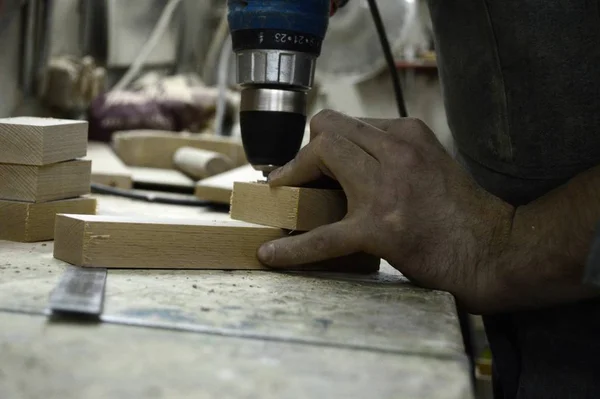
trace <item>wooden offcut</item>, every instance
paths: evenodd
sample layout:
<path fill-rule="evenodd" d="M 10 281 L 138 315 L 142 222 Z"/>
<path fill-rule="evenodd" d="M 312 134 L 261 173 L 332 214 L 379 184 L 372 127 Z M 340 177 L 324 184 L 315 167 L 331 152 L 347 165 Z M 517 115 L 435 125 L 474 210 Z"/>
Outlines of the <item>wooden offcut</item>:
<path fill-rule="evenodd" d="M 33 202 L 40 202 L 77 197 L 90 192 L 90 180 L 91 162 L 87 160 L 74 160 L 41 166 L 9 164 L 0 164 L 0 199 Z"/>
<path fill-rule="evenodd" d="M 195 190 L 195 194 L 198 198 L 216 203 L 229 205 L 231 201 L 231 197 L 233 189 L 234 182 L 247 182 L 256 181 L 264 178 L 261 172 L 254 170 L 251 164 L 233 169 L 227 172 L 213 176 L 209 178 L 201 180 L 196 184 Z"/>
<path fill-rule="evenodd" d="M 86 155 L 88 123 L 81 121 L 31 117 L 0 118 L 0 163 L 4 163 L 28 165 L 44 165 L 79 158 Z"/>
<path fill-rule="evenodd" d="M 129 167 L 132 174 L 133 180 L 135 185 L 140 188 L 153 189 L 161 190 L 165 189 L 177 191 L 193 193 L 195 181 L 177 170 L 141 167 Z"/>
<path fill-rule="evenodd" d="M 177 169 L 193 179 L 198 180 L 216 175 L 227 171 L 233 169 L 233 163 L 230 158 L 222 154 L 215 152 L 189 147 L 182 147 L 176 151 L 173 157 L 173 161 L 174 165 Z"/>
<path fill-rule="evenodd" d="M 253 183 L 235 182 L 231 203 L 231 215 L 232 219 L 292 230 L 307 231 L 323 225 L 329 224 L 339 221 L 345 216 L 347 209 L 347 200 L 342 190 L 335 190 L 292 187 L 281 187 L 271 188 L 267 183 Z"/>
<path fill-rule="evenodd" d="M 76 198 L 40 203 L 34 203 L 0 200 L 0 240 L 5 240 L 23 242 L 32 242 L 52 240 L 54 236 L 54 230 L 55 216 L 59 213 L 82 214 L 94 214 L 96 211 L 96 200 L 92 198 Z"/>
<path fill-rule="evenodd" d="M 260 244 L 289 235 L 284 230 L 236 221 L 192 221 L 181 219 L 131 218 L 115 216 L 58 215 L 56 221 L 54 257 L 75 265 L 90 267 L 128 268 L 191 269 L 266 269 L 257 259 L 256 253 Z M 379 259 L 363 254 L 357 254 L 323 263 L 298 267 L 298 269 L 371 272 L 379 269 Z"/>
<path fill-rule="evenodd" d="M 117 156 L 109 145 L 99 142 L 90 142 L 88 145 L 88 153 L 86 159 L 92 160 L 91 171 L 91 180 L 92 182 L 122 189 L 131 189 L 133 185 L 132 173 L 129 169 Z"/>
<path fill-rule="evenodd" d="M 235 167 L 241 166 L 247 163 L 243 146 L 240 140 L 215 136 L 208 134 L 189 134 L 164 131 L 135 130 L 131 131 L 124 131 L 115 133 L 112 138 L 114 149 L 123 162 L 130 166 L 149 167 L 167 169 L 175 169 L 173 158 L 176 151 L 183 147 L 191 147 L 215 152 L 223 154 L 233 161 Z"/>

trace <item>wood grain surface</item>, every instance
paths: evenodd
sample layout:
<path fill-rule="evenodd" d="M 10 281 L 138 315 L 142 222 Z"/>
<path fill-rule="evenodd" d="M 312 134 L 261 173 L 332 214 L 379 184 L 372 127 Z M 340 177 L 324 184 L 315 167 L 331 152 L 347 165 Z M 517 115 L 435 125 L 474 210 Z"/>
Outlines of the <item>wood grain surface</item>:
<path fill-rule="evenodd" d="M 78 197 L 90 193 L 90 182 L 91 162 L 87 160 L 74 160 L 41 166 L 9 164 L 0 164 L 0 199 L 33 202 L 41 202 Z"/>
<path fill-rule="evenodd" d="M 205 179 L 199 181 L 196 185 L 195 194 L 198 198 L 222 204 L 230 205 L 234 182 L 251 182 L 263 179 L 262 173 L 253 169 L 252 165 L 247 165 L 233 169 L 227 172 Z"/>
<path fill-rule="evenodd" d="M 292 230 L 307 231 L 326 224 L 330 224 L 339 221 L 345 216 L 347 207 L 346 198 L 342 190 L 334 190 L 291 187 L 283 187 L 271 188 L 265 183 L 251 183 L 235 182 L 233 191 L 230 214 L 232 219 Z"/>
<path fill-rule="evenodd" d="M 0 119 L 0 163 L 6 163 L 30 165 L 44 165 L 79 158 L 86 155 L 87 143 L 87 133 L 88 125 L 86 121 L 66 120 L 48 118 L 26 117 Z"/>
<path fill-rule="evenodd" d="M 39 241 L 52 240 L 54 236 L 54 230 L 55 216 L 59 213 L 82 214 L 94 214 L 96 210 L 96 200 L 92 198 L 77 198 L 40 203 L 32 203 L 0 200 L 0 240 L 4 240 L 24 242 L 34 242 Z"/>
<path fill-rule="evenodd" d="M 288 233 L 280 229 L 231 220 L 209 221 L 188 221 L 184 219 L 146 218 L 132 218 L 113 216 L 72 215 L 58 215 L 56 219 L 56 229 L 54 249 L 54 257 L 78 266 L 117 268 L 199 269 L 246 270 L 267 269 L 257 260 L 256 251 L 261 244 L 279 238 L 285 237 Z M 323 270 L 356 272 L 373 272 L 379 269 L 380 260 L 365 254 L 357 254 L 319 264 L 302 266 L 297 269 Z"/>
<path fill-rule="evenodd" d="M 225 155 L 217 152 L 204 150 L 191 147 L 182 147 L 176 151 L 173 157 L 174 166 L 180 171 L 193 179 L 198 180 L 216 175 L 227 171 L 233 169 L 234 165 L 232 160 Z"/>
<path fill-rule="evenodd" d="M 231 159 L 236 167 L 247 163 L 244 150 L 241 141 L 235 139 L 218 137 L 210 134 L 203 134 L 187 135 L 183 133 L 163 131 L 136 130 L 119 132 L 113 135 L 113 146 L 117 154 L 127 165 L 168 169 L 174 169 L 173 156 L 180 147 L 192 147 L 224 154 Z"/>
<path fill-rule="evenodd" d="M 185 189 L 191 193 L 194 189 L 195 181 L 177 170 L 145 167 L 132 167 L 134 166 L 128 168 L 131 171 L 133 180 L 135 184 L 142 185 L 148 187 L 168 187 L 178 189 Z"/>
<path fill-rule="evenodd" d="M 122 162 L 109 145 L 99 142 L 88 142 L 88 154 L 86 158 L 92 161 L 91 170 L 91 181 L 96 183 L 124 189 L 129 189 L 133 187 L 132 171 Z"/>

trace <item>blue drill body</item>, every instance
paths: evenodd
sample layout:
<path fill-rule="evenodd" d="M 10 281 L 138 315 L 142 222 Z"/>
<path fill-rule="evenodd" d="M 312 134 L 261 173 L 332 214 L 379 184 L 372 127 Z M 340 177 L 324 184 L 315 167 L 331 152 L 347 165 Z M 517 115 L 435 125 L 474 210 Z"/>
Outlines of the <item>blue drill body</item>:
<path fill-rule="evenodd" d="M 228 0 L 229 12 L 228 19 L 231 32 L 252 29 L 266 29 L 283 30 L 313 35 L 323 39 L 327 30 L 331 0 Z"/>
<path fill-rule="evenodd" d="M 237 80 L 243 89 L 241 94 L 240 117 L 241 134 L 248 161 L 257 169 L 267 173 L 291 160 L 299 150 L 304 133 L 307 116 L 307 92 L 313 85 L 316 61 L 321 51 L 321 46 L 328 27 L 331 0 L 228 0 L 228 18 L 233 50 L 236 54 Z"/>

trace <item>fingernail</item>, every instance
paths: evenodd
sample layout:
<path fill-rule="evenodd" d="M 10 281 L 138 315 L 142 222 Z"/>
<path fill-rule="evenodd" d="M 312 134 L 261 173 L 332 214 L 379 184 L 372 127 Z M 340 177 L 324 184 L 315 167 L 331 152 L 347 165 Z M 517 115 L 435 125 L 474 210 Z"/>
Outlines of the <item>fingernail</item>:
<path fill-rule="evenodd" d="M 275 251 L 274 246 L 272 243 L 268 243 L 259 247 L 257 255 L 260 261 L 265 264 L 269 265 L 273 263 Z"/>
<path fill-rule="evenodd" d="M 271 182 L 272 180 L 277 178 L 280 174 L 280 172 L 282 168 L 279 168 L 274 170 L 268 175 L 267 180 L 267 182 Z"/>

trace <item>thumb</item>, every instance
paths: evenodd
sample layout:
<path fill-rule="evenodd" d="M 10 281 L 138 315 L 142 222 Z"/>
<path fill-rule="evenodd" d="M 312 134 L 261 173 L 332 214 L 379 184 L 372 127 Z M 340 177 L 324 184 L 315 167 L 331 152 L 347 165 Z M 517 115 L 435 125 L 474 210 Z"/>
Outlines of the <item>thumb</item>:
<path fill-rule="evenodd" d="M 343 220 L 332 224 L 323 226 L 299 235 L 283 238 L 263 244 L 258 250 L 257 254 L 259 261 L 268 266 L 278 268 L 284 268 L 313 263 L 352 254 L 361 251 L 359 238 L 357 233 L 358 229 L 354 228 L 347 221 Z"/>

